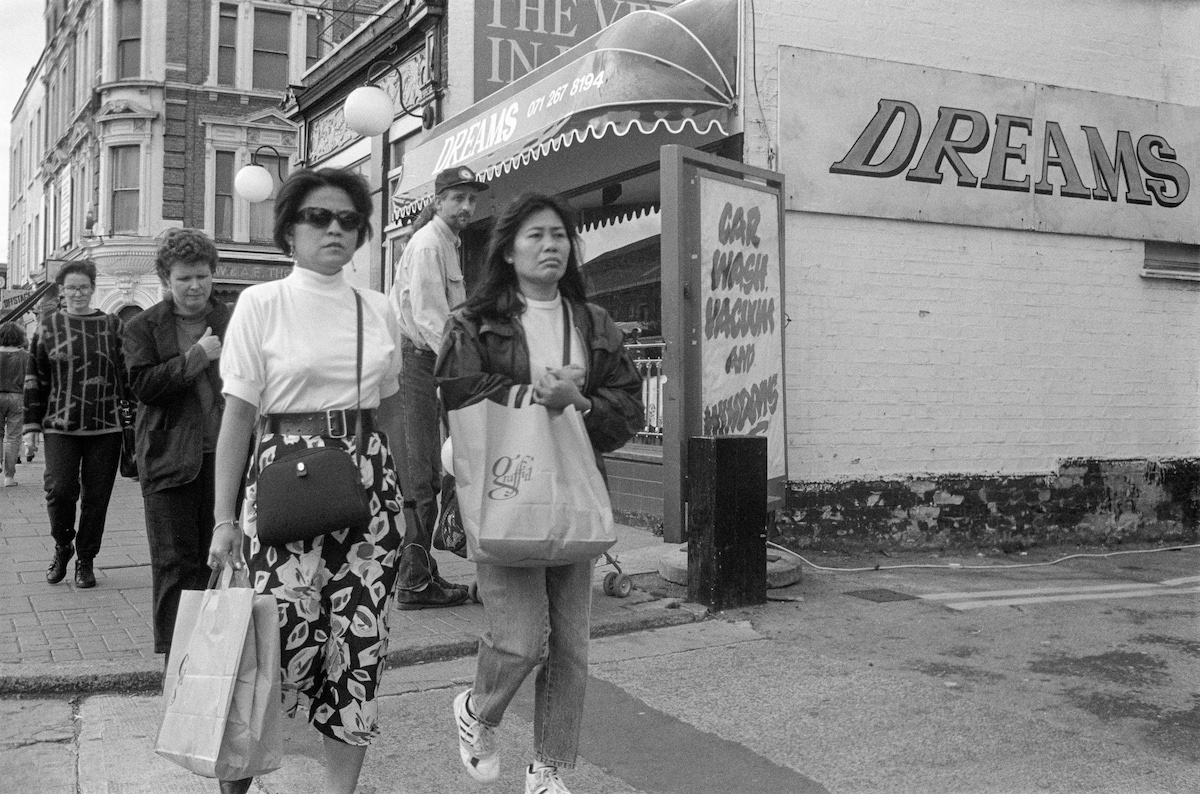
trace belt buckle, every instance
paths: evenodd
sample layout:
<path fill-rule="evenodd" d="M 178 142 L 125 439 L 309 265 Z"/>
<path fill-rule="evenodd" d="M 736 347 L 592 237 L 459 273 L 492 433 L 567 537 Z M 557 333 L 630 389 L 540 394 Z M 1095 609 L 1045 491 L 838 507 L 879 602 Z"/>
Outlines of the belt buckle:
<path fill-rule="evenodd" d="M 332 438 L 345 438 L 347 434 L 346 410 L 342 409 L 330 409 L 326 411 L 326 417 L 328 436 Z"/>

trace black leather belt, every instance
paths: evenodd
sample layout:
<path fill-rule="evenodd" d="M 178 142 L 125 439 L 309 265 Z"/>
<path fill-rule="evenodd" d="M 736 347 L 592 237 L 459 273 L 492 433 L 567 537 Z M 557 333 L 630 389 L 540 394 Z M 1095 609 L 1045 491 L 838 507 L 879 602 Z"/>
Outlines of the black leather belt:
<path fill-rule="evenodd" d="M 359 413 L 361 412 L 364 432 L 373 432 L 375 425 L 375 412 L 372 408 L 360 411 L 353 410 L 333 409 L 328 411 L 307 413 L 283 413 L 269 414 L 264 417 L 266 432 L 290 435 L 305 435 L 341 438 L 354 434 Z"/>

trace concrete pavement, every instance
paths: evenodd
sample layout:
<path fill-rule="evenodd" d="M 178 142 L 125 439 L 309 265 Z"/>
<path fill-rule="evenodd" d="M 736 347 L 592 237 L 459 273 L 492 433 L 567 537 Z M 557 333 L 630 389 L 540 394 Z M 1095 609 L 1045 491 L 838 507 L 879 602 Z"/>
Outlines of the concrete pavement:
<path fill-rule="evenodd" d="M 566 779 L 576 794 L 1090 794 L 1189 794 L 1200 790 L 1200 649 L 1196 642 L 1200 549 L 1072 560 L 1050 567 L 968 570 L 970 564 L 999 564 L 999 560 L 908 555 L 878 562 L 907 568 L 862 566 L 862 560 L 833 560 L 833 566 L 861 571 L 817 571 L 760 607 L 733 610 L 689 624 L 594 640 L 579 768 Z M 102 693 L 97 695 L 0 698 L 0 790 L 79 794 L 214 791 L 216 787 L 153 755 L 161 699 L 151 694 Z M 473 785 L 458 764 L 449 703 L 473 675 L 469 658 L 391 668 L 381 689 L 382 734 L 367 755 L 359 794 L 505 794 L 521 791 L 521 768 L 532 753 L 532 705 L 527 691 L 518 694 L 497 733 L 503 758 L 501 780 L 490 786 Z M 320 740 L 302 720 L 286 721 L 283 768 L 258 780 L 253 794 L 309 794 L 320 790 Z M 988 605 L 967 609 L 954 605 L 982 601 Z"/>
<path fill-rule="evenodd" d="M 43 577 L 53 551 L 42 487 L 43 468 L 40 455 L 31 463 L 18 466 L 18 487 L 0 489 L 0 693 L 96 692 L 110 690 L 155 690 L 161 687 L 162 657 L 154 655 L 150 617 L 151 593 L 149 557 L 140 489 L 135 481 L 118 478 L 110 505 L 103 547 L 95 562 L 98 587 L 81 591 L 73 585 L 73 566 L 64 582 L 51 587 Z M 453 608 L 394 612 L 391 618 L 390 667 L 473 654 L 482 624 L 482 606 L 471 604 Z M 614 568 L 604 563 L 597 567 L 592 622 L 595 636 L 691 622 L 704 617 L 704 608 L 636 590 L 626 600 L 604 595 L 599 588 L 604 575 Z M 623 571 L 632 574 L 655 572 L 664 547 L 661 540 L 645 530 L 620 526 L 614 553 Z M 435 552 L 444 577 L 457 583 L 474 579 L 473 565 L 449 553 Z"/>

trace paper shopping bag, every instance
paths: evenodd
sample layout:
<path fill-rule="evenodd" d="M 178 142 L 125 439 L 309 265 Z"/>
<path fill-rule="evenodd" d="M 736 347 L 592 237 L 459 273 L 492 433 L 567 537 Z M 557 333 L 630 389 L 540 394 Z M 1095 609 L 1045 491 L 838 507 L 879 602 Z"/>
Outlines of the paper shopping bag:
<path fill-rule="evenodd" d="M 282 754 L 278 621 L 275 600 L 272 595 L 258 595 L 248 587 L 229 587 L 232 572 L 226 567 L 218 587 L 202 591 L 184 591 L 181 595 L 164 686 L 164 713 L 155 748 L 158 754 L 200 775 L 229 781 L 255 776 L 280 768 Z"/>
<path fill-rule="evenodd" d="M 466 534 L 468 559 L 480 563 L 527 567 L 566 564 L 596 558 L 616 542 L 611 504 L 580 414 L 571 406 L 558 412 L 532 402 L 532 389 L 513 387 L 506 405 L 487 400 L 448 412 L 459 509 Z"/>

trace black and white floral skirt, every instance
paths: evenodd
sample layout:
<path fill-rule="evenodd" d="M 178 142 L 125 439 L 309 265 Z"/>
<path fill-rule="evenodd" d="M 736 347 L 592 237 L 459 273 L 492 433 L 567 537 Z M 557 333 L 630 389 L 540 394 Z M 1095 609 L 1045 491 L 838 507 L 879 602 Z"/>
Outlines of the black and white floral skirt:
<path fill-rule="evenodd" d="M 253 587 L 259 593 L 271 593 L 277 598 L 281 636 L 281 664 L 284 707 L 290 717 L 296 714 L 301 694 L 309 700 L 309 719 L 319 732 L 350 745 L 366 745 L 378 733 L 376 692 L 388 647 L 388 623 L 404 529 L 395 463 L 382 433 L 364 434 L 365 451 L 361 459 L 362 482 L 369 495 L 372 518 L 366 529 L 344 530 L 284 545 L 265 545 L 258 542 L 254 511 L 257 471 L 294 449 L 339 445 L 354 454 L 355 438 L 264 434 L 257 447 L 257 458 L 249 466 L 243 511 L 245 554 Z"/>

